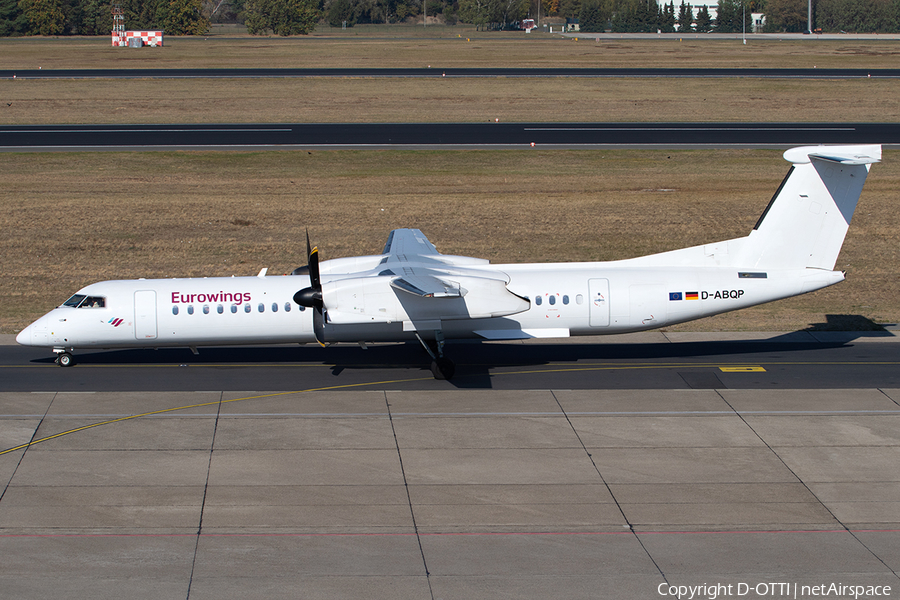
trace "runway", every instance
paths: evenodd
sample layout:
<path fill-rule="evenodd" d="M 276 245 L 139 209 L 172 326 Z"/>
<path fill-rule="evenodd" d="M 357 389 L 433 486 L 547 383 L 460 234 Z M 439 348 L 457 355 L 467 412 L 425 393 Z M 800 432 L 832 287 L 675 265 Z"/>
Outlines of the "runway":
<path fill-rule="evenodd" d="M 900 345 L 892 332 L 796 332 L 785 334 L 705 334 L 648 332 L 640 334 L 518 342 L 449 342 L 445 351 L 457 364 L 456 375 L 450 382 L 432 380 L 429 358 L 417 343 L 371 345 L 365 350 L 354 344 L 339 344 L 324 348 L 314 344 L 242 348 L 200 348 L 196 357 L 186 348 L 150 350 L 76 350 L 74 368 L 62 369 L 53 364 L 52 351 L 13 345 L 0 346 L 0 391 L 79 391 L 128 392 L 267 389 L 273 391 L 366 387 L 423 391 L 446 389 L 491 389 L 514 390 L 547 389 L 832 389 L 900 386 Z"/>
<path fill-rule="evenodd" d="M 694 148 L 699 147 L 784 147 L 815 144 L 900 144 L 900 123 L 501 123 L 480 123 L 241 124 L 41 125 L 0 125 L 0 149 L 8 151 L 45 150 L 246 149 L 407 148 L 516 148 L 533 146 L 543 148 L 654 147 Z"/>
<path fill-rule="evenodd" d="M 301 365 L 291 353 L 272 366 L 281 349 L 235 355 L 203 351 L 190 368 L 169 363 L 171 354 L 100 353 L 69 369 L 54 367 L 30 349 L 0 346 L 0 553 L 0 597 L 40 598 L 65 589 L 67 598 L 544 598 L 675 598 L 680 586 L 720 585 L 717 597 L 810 597 L 813 585 L 863 586 L 873 593 L 900 589 L 900 393 L 897 338 L 890 333 L 801 332 L 771 337 L 657 333 L 619 339 L 600 352 L 579 344 L 488 344 L 464 348 L 463 383 L 490 351 L 504 363 L 475 376 L 468 385 L 433 381 L 425 370 L 366 358 L 350 365 L 349 355 L 371 356 L 378 348 L 315 348 L 318 353 L 341 350 L 345 365 L 323 357 Z M 415 353 L 404 345 L 387 354 L 392 362 Z M 26 379 L 34 391 L 11 391 Z M 831 389 L 837 379 L 858 385 Z"/>
<path fill-rule="evenodd" d="M 132 79 L 143 78 L 166 79 L 223 79 L 318 78 L 547 78 L 729 78 L 792 79 L 827 79 L 900 78 L 900 69 L 832 69 L 784 68 L 780 69 L 762 68 L 684 68 L 680 69 L 658 68 L 428 68 L 265 68 L 134 69 L 0 69 L 0 79 Z"/>

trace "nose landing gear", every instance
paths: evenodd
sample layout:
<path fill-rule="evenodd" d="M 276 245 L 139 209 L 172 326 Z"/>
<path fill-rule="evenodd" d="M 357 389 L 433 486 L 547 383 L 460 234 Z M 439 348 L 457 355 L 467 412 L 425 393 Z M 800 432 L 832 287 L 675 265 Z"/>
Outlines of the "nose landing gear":
<path fill-rule="evenodd" d="M 54 350 L 58 353 L 55 359 L 56 364 L 62 367 L 70 367 L 76 363 L 72 354 L 66 351 L 62 350 Z"/>

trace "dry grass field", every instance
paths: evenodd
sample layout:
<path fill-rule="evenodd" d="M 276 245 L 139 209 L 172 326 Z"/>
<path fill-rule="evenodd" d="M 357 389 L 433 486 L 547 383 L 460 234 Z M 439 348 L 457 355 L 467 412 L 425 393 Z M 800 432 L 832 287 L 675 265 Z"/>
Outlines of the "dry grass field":
<path fill-rule="evenodd" d="M 382 79 L 350 78 L 344 79 L 116 80 L 0 80 L 0 122 L 8 124 L 69 123 L 317 122 L 468 122 L 499 119 L 506 121 L 696 121 L 894 121 L 900 118 L 900 83 L 892 79 L 805 81 L 745 79 Z M 274 38 L 231 34 L 166 39 L 163 48 L 111 48 L 108 38 L 0 38 L 0 69 L 254 67 L 539 67 L 746 67 L 895 68 L 900 54 L 900 42 L 893 40 L 783 40 L 751 37 L 750 43 L 707 36 L 701 39 L 616 40 L 584 41 L 543 33 L 475 32 L 471 26 L 405 27 L 358 26 L 346 32 L 326 28 L 308 37 Z"/>
<path fill-rule="evenodd" d="M 419 226 L 443 252 L 486 257 L 496 262 L 618 259 L 747 234 L 787 170 L 779 151 L 533 151 L 408 152 L 114 153 L 0 154 L 0 270 L 8 282 L 0 292 L 0 332 L 11 334 L 88 282 L 111 278 L 255 274 L 263 266 L 278 274 L 304 263 L 304 229 L 307 225 L 326 258 L 379 252 L 390 228 Z M 557 121 L 894 121 L 900 118 L 900 94 L 894 81 L 490 79 L 384 80 L 362 78 L 283 80 L 0 80 L 0 123 L 356 122 Z M 892 41 L 741 41 L 720 39 L 576 41 L 553 35 L 475 32 L 469 27 L 392 28 L 358 27 L 346 32 L 326 29 L 308 37 L 287 39 L 224 35 L 201 38 L 167 38 L 164 48 L 110 48 L 108 38 L 0 39 L 0 68 L 283 67 L 655 66 L 895 68 L 900 44 Z M 818 293 L 681 327 L 700 329 L 788 330 L 826 322 L 829 314 L 857 315 L 880 323 L 900 320 L 895 200 L 900 174 L 899 155 L 887 151 L 884 163 L 874 167 L 837 268 L 848 269 L 848 282 Z"/>
<path fill-rule="evenodd" d="M 0 292 L 0 331 L 12 333 L 86 284 L 100 279 L 173 276 L 253 275 L 265 266 L 273 273 L 286 273 L 305 262 L 305 226 L 326 258 L 379 252 L 391 228 L 412 226 L 422 229 L 442 252 L 490 258 L 494 263 L 528 261 L 610 260 L 747 235 L 788 168 L 778 151 L 613 151 L 375 151 L 222 153 L 92 153 L 0 154 L 0 227 L 3 249 L 0 266 L 7 283 Z M 896 291 L 898 244 L 895 182 L 900 180 L 900 156 L 891 152 L 873 169 L 837 267 L 848 271 L 847 282 L 817 293 L 684 326 L 702 330 L 790 330 L 826 322 L 826 314 L 858 315 L 880 323 L 900 320 Z"/>
<path fill-rule="evenodd" d="M 477 122 L 481 121 L 526 122 L 744 121 L 779 122 L 893 122 L 900 119 L 900 83 L 896 80 L 830 80 L 698 79 L 394 79 L 346 79 L 115 80 L 0 80 L 0 120 L 7 124 L 106 123 L 289 122 Z"/>
<path fill-rule="evenodd" d="M 57 38 L 0 38 L 0 69 L 120 68 L 325 67 L 549 67 L 649 67 L 842 68 L 896 68 L 900 46 L 896 40 L 864 40 L 778 39 L 749 36 L 746 46 L 739 40 L 709 35 L 689 38 L 661 35 L 659 40 L 607 39 L 567 38 L 556 34 L 511 32 L 476 32 L 471 25 L 422 27 L 361 25 L 344 31 L 321 26 L 312 35 L 288 38 L 247 36 L 228 31 L 201 37 L 166 37 L 162 48 L 111 48 L 109 37 Z"/>

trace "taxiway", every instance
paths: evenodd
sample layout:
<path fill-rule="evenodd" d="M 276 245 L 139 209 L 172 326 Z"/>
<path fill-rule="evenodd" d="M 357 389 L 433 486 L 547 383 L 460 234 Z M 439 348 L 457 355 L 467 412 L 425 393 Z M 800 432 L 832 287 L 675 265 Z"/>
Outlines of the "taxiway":
<path fill-rule="evenodd" d="M 194 369 L 142 360 L 128 367 L 127 352 L 104 354 L 66 370 L 25 354 L 24 365 L 9 365 L 18 348 L 4 347 L 0 401 L 0 525 L 0 597 L 39 598 L 64 589 L 68 598 L 329 598 L 660 598 L 659 590 L 680 585 L 839 584 L 900 588 L 900 383 L 888 387 L 897 362 L 853 388 L 829 389 L 828 369 L 847 375 L 869 363 L 894 361 L 899 345 L 893 335 L 800 333 L 834 340 L 735 342 L 751 348 L 735 362 L 694 352 L 652 357 L 654 345 L 632 339 L 611 345 L 629 363 L 651 367 L 620 369 L 646 380 L 667 372 L 657 385 L 613 390 L 617 370 L 592 370 L 595 385 L 576 390 L 580 371 L 554 364 L 506 366 L 470 387 L 432 381 L 423 370 L 413 384 L 408 365 L 339 370 L 327 361 L 293 368 L 294 388 L 280 390 L 263 364 L 243 365 L 215 359 L 205 367 L 210 387 L 238 373 L 244 390 L 162 391 L 168 378 L 183 388 Z M 7 374 L 18 369 L 41 391 L 10 391 Z M 818 369 L 815 381 L 800 390 L 793 383 L 807 369 Z M 606 356 L 580 358 L 579 366 L 614 362 Z M 85 378 L 80 386 L 66 386 L 55 376 Z M 687 345 L 723 343 L 700 334 Z M 516 379 L 528 384 L 509 390 L 500 382 Z M 814 368 L 815 358 L 846 364 Z M 764 375 L 770 383 L 740 384 Z"/>

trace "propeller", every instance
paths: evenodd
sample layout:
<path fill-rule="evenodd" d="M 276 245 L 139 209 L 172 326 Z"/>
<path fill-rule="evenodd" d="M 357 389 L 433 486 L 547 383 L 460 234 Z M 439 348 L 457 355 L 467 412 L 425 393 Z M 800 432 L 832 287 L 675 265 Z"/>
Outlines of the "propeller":
<path fill-rule="evenodd" d="M 321 312 L 324 307 L 322 297 L 322 290 L 319 271 L 318 256 L 318 247 L 311 248 L 308 233 L 307 231 L 308 271 L 310 279 L 310 286 L 299 291 L 292 297 L 297 304 L 305 307 L 314 308 Z"/>
<path fill-rule="evenodd" d="M 325 321 L 323 296 L 319 268 L 318 247 L 311 247 L 308 230 L 306 234 L 308 262 L 307 268 L 310 279 L 310 287 L 302 289 L 295 293 L 293 299 L 298 305 L 314 309 L 314 331 L 318 342 L 324 346 L 324 325 Z"/>

